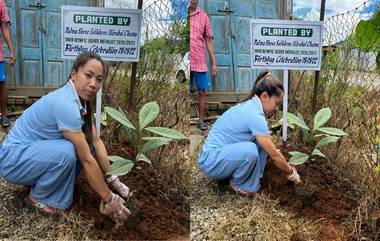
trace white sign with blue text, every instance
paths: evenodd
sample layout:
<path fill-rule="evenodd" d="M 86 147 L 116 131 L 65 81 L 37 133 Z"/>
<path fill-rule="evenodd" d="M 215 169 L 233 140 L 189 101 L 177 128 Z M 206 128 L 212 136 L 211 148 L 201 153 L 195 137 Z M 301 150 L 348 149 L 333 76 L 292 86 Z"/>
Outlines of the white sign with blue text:
<path fill-rule="evenodd" d="M 258 68 L 279 69 L 290 70 L 320 70 L 321 65 L 322 45 L 322 36 L 323 22 L 319 21 L 298 21 L 280 20 L 258 19 L 251 19 L 251 68 Z"/>
<path fill-rule="evenodd" d="M 62 6 L 62 59 L 74 59 L 80 53 L 84 51 L 91 51 L 100 55 L 104 60 L 113 61 L 118 61 L 139 62 L 140 39 L 142 16 L 142 11 L 134 9 L 122 9 L 110 8 L 67 6 Z"/>

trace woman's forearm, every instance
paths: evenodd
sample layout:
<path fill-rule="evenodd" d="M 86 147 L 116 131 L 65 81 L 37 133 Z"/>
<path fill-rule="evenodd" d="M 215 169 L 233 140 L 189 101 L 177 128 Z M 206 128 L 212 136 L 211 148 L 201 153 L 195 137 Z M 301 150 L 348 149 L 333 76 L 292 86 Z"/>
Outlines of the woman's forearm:
<path fill-rule="evenodd" d="M 105 174 L 109 171 L 110 167 L 110 163 L 108 158 L 108 154 L 105 146 L 101 139 L 98 139 L 93 145 L 95 150 L 96 160 L 104 174 Z"/>
<path fill-rule="evenodd" d="M 276 154 L 270 157 L 270 158 L 273 162 L 275 166 L 279 168 L 279 169 L 283 171 L 288 175 L 292 174 L 293 170 L 287 162 L 284 156 L 278 151 L 278 154 Z"/>
<path fill-rule="evenodd" d="M 98 165 L 98 164 L 94 158 L 89 157 L 90 160 L 87 160 L 81 161 L 83 168 L 85 177 L 87 178 L 88 182 L 94 191 L 105 201 L 107 196 L 108 197 L 110 191 L 103 177 L 101 170 Z"/>

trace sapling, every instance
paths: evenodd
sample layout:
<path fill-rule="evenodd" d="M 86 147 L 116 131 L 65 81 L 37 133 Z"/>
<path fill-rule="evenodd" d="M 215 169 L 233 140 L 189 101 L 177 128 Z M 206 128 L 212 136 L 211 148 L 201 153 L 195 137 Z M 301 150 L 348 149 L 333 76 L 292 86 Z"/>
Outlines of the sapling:
<path fill-rule="evenodd" d="M 106 113 L 125 127 L 132 138 L 131 138 L 137 150 L 137 154 L 133 161 L 117 156 L 110 156 L 108 157 L 112 163 L 110 167 L 109 174 L 121 176 L 127 174 L 133 167 L 135 162 L 142 161 L 152 164 L 151 162 L 145 154 L 150 151 L 167 144 L 174 140 L 186 139 L 186 136 L 179 132 L 173 129 L 162 127 L 149 127 L 148 125 L 158 117 L 160 111 L 158 105 L 155 101 L 147 103 L 139 110 L 138 128 L 135 127 L 122 112 L 118 111 L 111 107 L 104 107 Z M 148 134 L 157 134 L 154 136 L 149 136 Z"/>
<path fill-rule="evenodd" d="M 343 130 L 337 128 L 327 127 L 322 127 L 331 117 L 331 112 L 330 108 L 324 108 L 319 110 L 314 118 L 312 129 L 308 126 L 300 115 L 296 115 L 291 113 L 286 113 L 287 118 L 289 125 L 295 125 L 301 128 L 304 138 L 309 146 L 314 146 L 313 151 L 309 153 L 305 153 L 294 151 L 289 152 L 291 157 L 288 163 L 294 165 L 298 165 L 302 164 L 308 160 L 311 156 L 315 156 L 326 157 L 319 149 L 323 147 L 340 139 L 340 137 L 347 135 Z"/>

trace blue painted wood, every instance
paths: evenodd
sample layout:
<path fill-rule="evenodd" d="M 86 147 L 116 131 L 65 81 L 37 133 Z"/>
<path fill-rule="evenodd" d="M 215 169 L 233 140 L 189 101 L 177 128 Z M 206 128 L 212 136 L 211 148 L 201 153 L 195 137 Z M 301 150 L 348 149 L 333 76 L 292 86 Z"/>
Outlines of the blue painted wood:
<path fill-rule="evenodd" d="M 279 4 L 279 0 L 204 0 L 199 2 L 199 7 L 203 8 L 208 14 L 210 18 L 214 35 L 214 45 L 217 64 L 219 72 L 217 78 L 211 82 L 211 86 L 210 91 L 217 92 L 249 92 L 255 82 L 256 77 L 261 70 L 255 69 L 251 69 L 250 64 L 250 19 L 255 18 L 268 18 L 275 19 L 280 18 L 278 11 Z M 271 70 L 273 74 L 278 76 L 279 71 Z"/>
<path fill-rule="evenodd" d="M 230 19 L 229 15 L 224 12 L 220 12 L 219 10 L 224 8 L 225 1 L 219 1 L 217 0 L 209 1 L 206 0 L 199 3 L 199 7 L 203 8 L 209 15 L 214 35 L 214 48 L 216 60 L 218 68 L 218 75 L 216 79 L 211 78 L 211 75 L 209 75 L 211 82 L 210 90 L 218 92 L 223 91 L 234 91 L 234 82 L 229 80 L 234 79 L 233 74 L 232 43 L 230 35 Z"/>
<path fill-rule="evenodd" d="M 15 50 L 17 62 L 15 68 L 10 68 L 6 65 L 8 75 L 11 76 L 8 84 L 12 86 L 43 87 L 60 87 L 67 79 L 71 70 L 72 61 L 64 60 L 61 59 L 61 5 L 86 6 L 92 6 L 92 0 L 25 0 L 6 0 L 8 11 L 10 15 L 12 23 L 11 32 Z M 39 2 L 43 7 L 32 6 Z M 9 56 L 9 52 L 6 48 L 6 56 Z"/>
<path fill-rule="evenodd" d="M 35 3 L 35 1 L 20 0 L 18 7 L 19 15 L 17 16 L 21 19 L 17 19 L 17 24 L 16 28 L 20 28 L 18 36 L 18 40 L 20 51 L 18 51 L 19 56 L 16 57 L 20 63 L 20 80 L 16 81 L 17 85 L 33 87 L 34 86 L 43 86 L 43 70 L 42 66 L 43 62 L 43 55 L 42 53 L 43 49 L 43 45 L 41 33 L 39 29 L 42 20 L 39 8 L 29 6 Z"/>

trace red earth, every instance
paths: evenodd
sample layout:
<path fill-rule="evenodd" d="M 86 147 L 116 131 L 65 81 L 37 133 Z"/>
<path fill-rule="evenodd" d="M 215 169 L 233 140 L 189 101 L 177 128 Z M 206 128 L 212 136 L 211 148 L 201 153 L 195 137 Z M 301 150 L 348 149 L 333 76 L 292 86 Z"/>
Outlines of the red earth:
<path fill-rule="evenodd" d="M 84 212 L 87 216 L 95 221 L 95 225 L 96 233 L 99 239 L 130 240 L 189 240 L 190 228 L 190 217 L 189 208 L 185 201 L 184 195 L 178 194 L 175 199 L 169 199 L 166 194 L 170 188 L 158 178 L 157 171 L 150 165 L 140 161 L 132 170 L 132 171 L 120 179 L 127 184 L 133 194 L 134 199 L 125 205 L 132 210 L 132 216 L 126 225 L 117 226 L 112 220 L 99 212 L 99 205 L 100 199 L 97 194 L 93 191 L 87 182 L 82 178 L 78 180 L 76 187 L 72 209 Z M 133 214 L 135 209 L 139 210 L 136 216 Z"/>
<path fill-rule="evenodd" d="M 327 160 L 322 160 L 310 161 L 296 167 L 299 173 L 303 182 L 302 186 L 296 186 L 291 182 L 287 180 L 286 175 L 269 162 L 267 163 L 265 173 L 262 182 L 261 192 L 265 193 L 275 199 L 278 199 L 281 206 L 297 214 L 297 216 L 316 221 L 323 225 L 316 240 L 330 241 L 333 240 L 349 240 L 351 231 L 344 222 L 349 220 L 354 211 L 355 203 L 351 187 L 348 183 L 343 181 L 332 169 L 327 163 Z M 304 190 L 304 188 L 311 189 L 315 192 L 310 192 L 304 197 L 298 190 Z M 298 235 L 294 235 L 293 240 L 299 240 Z"/>

